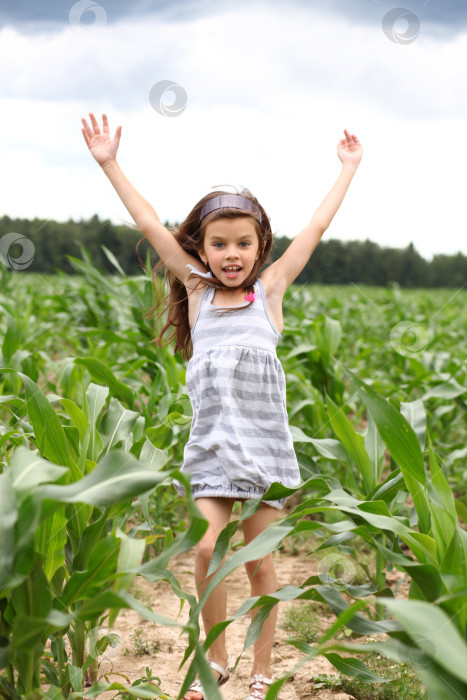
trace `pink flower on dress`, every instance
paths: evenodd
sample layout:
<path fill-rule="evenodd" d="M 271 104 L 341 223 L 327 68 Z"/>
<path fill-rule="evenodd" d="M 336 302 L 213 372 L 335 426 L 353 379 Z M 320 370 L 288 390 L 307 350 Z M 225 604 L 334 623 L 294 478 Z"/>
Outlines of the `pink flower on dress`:
<path fill-rule="evenodd" d="M 251 292 L 247 295 L 244 296 L 245 300 L 253 302 L 256 298 L 256 293 L 252 292 Z"/>

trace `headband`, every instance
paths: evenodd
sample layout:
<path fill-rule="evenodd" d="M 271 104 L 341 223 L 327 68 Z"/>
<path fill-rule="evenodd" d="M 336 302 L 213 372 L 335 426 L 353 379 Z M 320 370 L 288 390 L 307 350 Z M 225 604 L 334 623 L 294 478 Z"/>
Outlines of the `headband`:
<path fill-rule="evenodd" d="M 208 214 L 215 210 L 223 208 L 236 208 L 252 212 L 254 216 L 260 224 L 262 219 L 260 209 L 250 200 L 240 195 L 228 194 L 211 198 L 205 203 L 201 211 L 199 222 Z"/>

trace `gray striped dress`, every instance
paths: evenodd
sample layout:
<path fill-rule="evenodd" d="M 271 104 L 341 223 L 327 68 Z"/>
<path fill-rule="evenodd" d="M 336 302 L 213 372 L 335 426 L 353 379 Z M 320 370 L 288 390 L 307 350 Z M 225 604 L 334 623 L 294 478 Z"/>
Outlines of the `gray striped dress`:
<path fill-rule="evenodd" d="M 251 304 L 245 301 L 243 310 L 219 314 L 212 302 L 216 289 L 207 285 L 203 293 L 197 318 L 191 331 L 193 354 L 187 365 L 186 386 L 193 413 L 189 440 L 185 446 L 182 471 L 191 475 L 192 498 L 209 497 L 224 497 L 238 499 L 261 498 L 274 481 L 289 487 L 296 487 L 300 482 L 299 468 L 288 423 L 285 376 L 276 349 L 281 334 L 274 326 L 268 314 L 265 291 L 262 281 L 258 278 L 254 286 L 256 298 Z M 283 509 L 286 499 L 266 502 L 279 509 Z M 178 492 L 182 494 L 185 490 L 175 481 Z M 200 271 L 189 265 L 192 270 Z"/>

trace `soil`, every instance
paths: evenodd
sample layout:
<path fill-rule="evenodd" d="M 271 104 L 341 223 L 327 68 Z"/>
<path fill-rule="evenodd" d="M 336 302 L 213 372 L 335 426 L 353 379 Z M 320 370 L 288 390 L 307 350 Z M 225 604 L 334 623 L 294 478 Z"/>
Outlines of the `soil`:
<path fill-rule="evenodd" d="M 178 671 L 187 644 L 186 636 L 180 636 L 179 629 L 159 626 L 143 619 L 135 612 L 127 610 L 121 612 L 113 628 L 122 641 L 113 649 L 109 649 L 99 662 L 99 678 L 105 673 L 109 681 L 132 682 L 144 676 L 147 666 L 161 681 L 161 688 L 167 695 L 177 698 L 188 664 Z M 312 698 L 318 700 L 347 700 L 352 697 L 345 693 L 338 693 L 328 690 L 313 690 L 311 676 L 320 673 L 335 674 L 336 670 L 323 656 L 314 659 L 301 669 L 284 685 L 279 696 L 281 700 L 294 700 Z M 150 583 L 139 577 L 131 592 L 141 601 L 175 620 L 179 612 L 180 602 L 166 582 Z M 283 642 L 292 635 L 281 628 L 286 605 L 294 604 L 279 604 L 278 621 L 272 659 L 274 676 L 279 677 L 292 668 L 301 658 L 302 654 L 292 646 Z M 288 556 L 275 553 L 274 557 L 280 587 L 304 581 L 316 572 L 316 564 L 304 557 Z M 235 672 L 227 683 L 220 688 L 221 696 L 227 700 L 244 700 L 248 695 L 248 681 L 250 677 L 253 651 L 251 647 L 244 654 Z M 234 614 L 250 594 L 248 577 L 241 566 L 226 579 L 228 588 L 228 616 Z M 194 554 L 190 552 L 171 559 L 170 568 L 185 591 L 195 594 L 194 571 Z M 246 616 L 232 623 L 226 630 L 227 648 L 231 656 L 231 668 L 242 649 L 250 618 Z M 134 630 L 142 630 L 138 639 L 150 649 L 148 654 L 136 655 Z M 188 607 L 186 604 L 178 620 L 183 621 L 188 618 Z M 115 691 L 104 693 L 99 697 L 104 699 L 115 697 Z M 325 628 L 333 617 L 322 619 Z M 125 678 L 114 674 L 123 674 Z"/>

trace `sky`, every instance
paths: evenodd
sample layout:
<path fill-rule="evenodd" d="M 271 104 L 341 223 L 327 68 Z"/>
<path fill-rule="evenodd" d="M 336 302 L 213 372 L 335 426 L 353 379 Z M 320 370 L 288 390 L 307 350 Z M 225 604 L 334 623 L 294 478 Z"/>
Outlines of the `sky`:
<path fill-rule="evenodd" d="M 404 248 L 411 243 L 428 261 L 435 254 L 467 253 L 465 185 L 467 95 L 465 73 L 467 50 L 467 0 L 399 0 L 346 0 L 171 0 L 78 0 L 0 0 L 0 216 L 78 221 L 97 215 L 118 224 L 130 220 L 128 213 L 88 150 L 81 133 L 81 116 L 108 114 L 112 134 L 119 124 L 124 128 L 117 158 L 126 176 L 152 205 L 162 221 L 181 222 L 200 198 L 219 186 L 248 187 L 265 207 L 276 235 L 293 237 L 305 227 L 342 170 L 336 148 L 345 128 L 359 137 L 365 153 L 341 207 L 323 237 L 343 240 L 371 240 L 383 246 Z"/>

